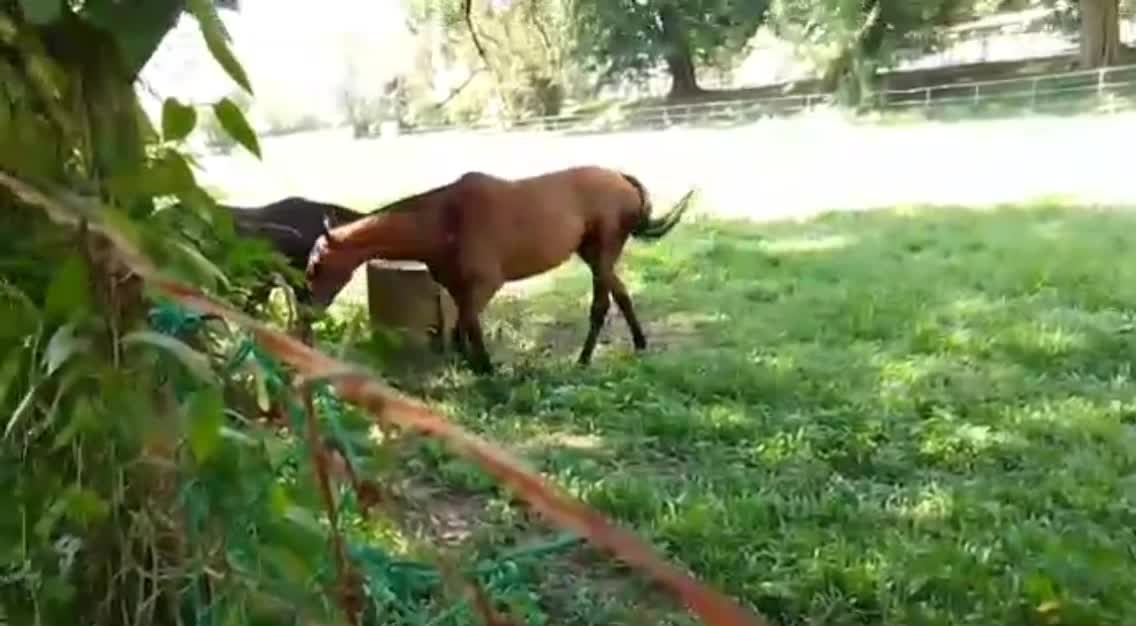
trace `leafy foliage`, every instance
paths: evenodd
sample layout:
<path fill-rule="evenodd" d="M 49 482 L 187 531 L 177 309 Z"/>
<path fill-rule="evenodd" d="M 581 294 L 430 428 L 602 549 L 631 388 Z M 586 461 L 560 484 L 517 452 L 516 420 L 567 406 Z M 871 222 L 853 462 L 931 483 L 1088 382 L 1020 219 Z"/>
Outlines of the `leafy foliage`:
<path fill-rule="evenodd" d="M 167 98 L 163 103 L 161 117 L 163 140 L 168 141 L 180 141 L 189 135 L 197 123 L 196 111 L 193 107 L 183 104 L 175 98 Z"/>
<path fill-rule="evenodd" d="M 213 112 L 222 128 L 242 146 L 259 158 L 261 154 L 259 143 L 255 133 L 251 128 L 237 104 L 227 98 L 223 98 L 213 105 Z"/>
<path fill-rule="evenodd" d="M 802 54 L 824 72 L 828 89 L 845 88 L 851 100 L 858 102 L 868 97 L 877 68 L 891 64 L 899 51 L 926 51 L 938 44 L 940 32 L 936 29 L 963 16 L 973 14 L 978 7 L 974 0 L 822 0 L 818 2 L 807 2 L 803 0 L 773 0 L 769 13 L 771 23 L 779 35 L 795 43 Z"/>
<path fill-rule="evenodd" d="M 769 3 L 763 0 L 665 0 L 658 2 L 639 2 L 635 0 L 570 0 L 571 20 L 575 27 L 574 54 L 607 79 L 639 75 L 655 68 L 669 54 L 673 54 L 680 46 L 688 46 L 694 61 L 701 63 L 724 63 L 743 50 L 747 41 L 764 18 Z M 673 33 L 664 28 L 663 13 L 673 12 L 678 27 Z"/>
<path fill-rule="evenodd" d="M 215 5 L 209 0 L 188 0 L 188 8 L 197 20 L 200 26 L 207 48 L 219 64 L 234 81 L 243 89 L 252 96 L 253 92 L 251 84 L 243 67 L 234 56 L 228 44 L 231 39 L 229 34 L 218 14 Z"/>
<path fill-rule="evenodd" d="M 565 3 L 561 0 L 519 0 L 505 4 L 479 0 L 471 4 L 472 26 L 485 52 L 485 59 L 480 57 L 464 13 L 464 2 L 460 0 L 409 0 L 408 14 L 418 30 L 428 32 L 434 23 L 441 24 L 443 61 L 457 60 L 480 70 L 445 101 L 446 107 L 453 117 L 468 119 L 481 115 L 486 100 L 498 100 L 508 117 L 519 118 L 536 115 L 554 115 L 560 112 L 563 102 L 576 86 L 573 78 L 578 77 L 578 67 L 568 53 L 572 35 Z M 424 74 L 429 75 L 444 68 L 423 68 Z"/>

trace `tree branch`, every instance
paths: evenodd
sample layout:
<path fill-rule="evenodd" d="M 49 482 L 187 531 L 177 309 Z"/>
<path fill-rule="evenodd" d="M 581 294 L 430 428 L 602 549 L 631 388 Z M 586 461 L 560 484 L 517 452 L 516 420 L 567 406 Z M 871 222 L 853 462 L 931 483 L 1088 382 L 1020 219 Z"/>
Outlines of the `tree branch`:
<path fill-rule="evenodd" d="M 477 76 L 487 70 L 484 68 L 480 68 L 473 71 L 467 79 L 460 85 L 453 90 L 441 101 L 433 105 L 433 109 L 441 109 L 451 101 L 467 87 L 468 87 Z"/>
<path fill-rule="evenodd" d="M 463 6 L 464 18 L 474 44 L 482 61 L 487 67 L 491 68 L 486 52 L 481 42 L 472 18 L 472 0 L 463 0 L 464 4 Z"/>

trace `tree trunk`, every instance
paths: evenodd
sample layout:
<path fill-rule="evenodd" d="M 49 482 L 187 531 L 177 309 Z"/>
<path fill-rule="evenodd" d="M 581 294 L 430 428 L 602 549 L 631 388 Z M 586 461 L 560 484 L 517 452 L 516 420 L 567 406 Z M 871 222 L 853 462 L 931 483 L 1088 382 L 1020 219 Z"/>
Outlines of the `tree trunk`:
<path fill-rule="evenodd" d="M 1096 68 L 1117 64 L 1121 50 L 1119 32 L 1119 0 L 1080 0 L 1080 61 L 1083 68 Z"/>
<path fill-rule="evenodd" d="M 681 19 L 673 9 L 669 7 L 660 8 L 659 16 L 662 28 L 662 36 L 665 48 L 664 57 L 672 78 L 671 90 L 668 97 L 672 99 L 680 99 L 697 95 L 703 92 L 697 81 L 693 56 L 685 29 L 681 23 Z"/>
<path fill-rule="evenodd" d="M 883 8 L 878 0 L 864 0 L 860 14 L 864 23 L 857 26 L 857 31 L 841 54 L 829 64 L 822 78 L 822 87 L 825 92 L 834 93 L 844 90 L 843 96 L 849 104 L 860 106 L 876 80 L 875 61 L 878 57 L 887 32 L 887 24 L 881 17 L 880 12 Z"/>
<path fill-rule="evenodd" d="M 0 168 L 22 179 L 84 195 L 108 197 L 107 179 L 136 172 L 143 154 L 146 131 L 129 72 L 113 37 L 70 15 L 44 28 L 29 25 L 0 10 L 0 18 L 15 34 L 6 38 L 1 34 L 0 88 L 8 97 L 3 104 L 5 123 L 0 126 Z M 82 268 L 57 318 L 43 318 L 41 327 L 55 333 L 61 319 L 74 319 L 75 337 L 87 340 L 79 385 L 57 387 L 55 423 L 59 428 L 76 420 L 78 406 L 146 406 L 150 384 L 120 352 L 121 338 L 145 318 L 143 295 L 138 278 L 130 276 L 101 240 L 57 225 L 5 190 L 0 193 L 1 233 L 6 236 L 2 254 L 5 263 L 4 282 L 25 294 L 38 310 L 50 310 L 52 298 L 49 285 L 59 278 L 60 269 L 77 257 Z M 108 520 L 121 519 L 123 502 L 145 502 L 147 507 L 157 506 L 162 496 L 141 486 L 151 479 L 164 478 L 167 464 L 136 463 L 114 467 L 142 437 L 135 432 L 118 439 L 134 422 L 124 419 L 99 430 L 98 438 L 88 430 L 82 454 L 77 447 L 52 448 L 50 433 L 25 440 L 33 447 L 22 449 L 19 428 L 12 433 L 11 443 L 0 445 L 0 465 L 16 467 L 13 480 L 0 481 L 5 493 L 15 493 L 12 507 L 28 516 L 30 526 L 58 494 L 36 492 L 48 485 L 76 485 L 95 495 L 96 501 L 118 509 Z M 4 606 L 11 623 L 28 623 L 44 609 L 50 623 L 121 624 L 121 615 L 137 615 L 149 623 L 172 623 L 173 619 L 154 613 L 172 594 L 155 599 L 148 614 L 135 598 L 151 573 L 135 566 L 135 555 L 142 554 L 142 541 L 105 521 L 85 525 L 84 549 L 70 574 L 53 574 L 50 581 L 72 591 L 66 598 L 28 593 L 21 606 Z M 129 497 L 103 489 L 102 476 L 120 477 L 133 490 Z M 36 538 L 28 554 L 51 554 L 49 538 Z M 171 488 L 164 503 L 175 512 L 177 491 Z M 154 425 L 172 419 L 173 413 L 152 416 Z M 31 424 L 39 417 L 33 407 L 25 422 Z M 139 395 L 124 401 L 127 390 Z M 102 447 L 89 441 L 115 442 Z M 152 554 L 161 563 L 165 555 Z"/>

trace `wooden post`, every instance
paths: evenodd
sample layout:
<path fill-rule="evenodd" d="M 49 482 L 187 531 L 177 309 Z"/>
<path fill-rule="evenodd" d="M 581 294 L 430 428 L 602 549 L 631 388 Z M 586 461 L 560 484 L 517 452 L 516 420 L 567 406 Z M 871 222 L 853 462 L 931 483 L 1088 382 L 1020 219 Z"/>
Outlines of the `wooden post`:
<path fill-rule="evenodd" d="M 376 260 L 367 263 L 367 285 L 369 314 L 373 325 L 394 329 L 414 343 L 429 343 L 437 351 L 444 347 L 456 321 L 456 307 L 447 291 L 435 282 L 424 264 L 415 262 Z"/>

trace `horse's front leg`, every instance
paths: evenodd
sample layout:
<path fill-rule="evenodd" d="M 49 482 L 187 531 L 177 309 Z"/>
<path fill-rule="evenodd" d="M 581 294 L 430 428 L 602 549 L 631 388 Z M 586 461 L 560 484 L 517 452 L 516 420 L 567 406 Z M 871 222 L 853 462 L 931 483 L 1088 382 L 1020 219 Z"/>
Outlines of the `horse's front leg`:
<path fill-rule="evenodd" d="M 459 323 L 463 329 L 463 333 L 468 337 L 470 350 L 465 355 L 471 367 L 476 374 L 487 375 L 492 374 L 494 369 L 485 345 L 478 313 L 470 309 L 459 311 Z"/>
<path fill-rule="evenodd" d="M 487 351 L 479 318 L 481 311 L 500 287 L 504 281 L 480 279 L 482 280 L 462 281 L 452 290 L 455 294 L 455 303 L 458 309 L 458 317 L 454 336 L 464 335 L 469 344 L 469 350 L 464 354 L 473 370 L 479 374 L 492 374 L 494 369 Z"/>

